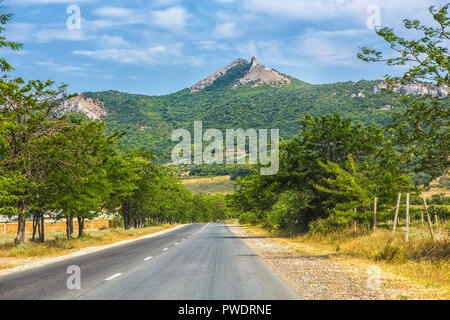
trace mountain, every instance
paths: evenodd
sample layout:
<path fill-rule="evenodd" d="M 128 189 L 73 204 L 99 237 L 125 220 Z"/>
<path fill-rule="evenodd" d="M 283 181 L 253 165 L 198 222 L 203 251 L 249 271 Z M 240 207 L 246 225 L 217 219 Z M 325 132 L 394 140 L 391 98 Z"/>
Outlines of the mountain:
<path fill-rule="evenodd" d="M 282 138 L 288 139 L 298 134 L 300 126 L 297 120 L 305 117 L 306 113 L 316 116 L 337 112 L 344 117 L 368 124 L 385 125 L 390 122 L 392 112 L 398 111 L 401 105 L 401 92 L 387 93 L 374 88 L 381 88 L 382 81 L 372 81 L 346 82 L 318 85 L 310 84 L 280 73 L 258 63 L 255 57 L 250 62 L 239 58 L 226 67 L 212 74 L 189 88 L 171 94 L 160 96 L 152 96 L 124 93 L 116 91 L 86 92 L 65 103 L 64 110 L 82 112 L 94 119 L 102 119 L 106 122 L 109 131 L 119 130 L 128 132 L 123 141 L 126 146 L 141 149 L 149 149 L 157 153 L 161 161 L 170 161 L 170 149 L 176 144 L 170 141 L 171 133 L 178 128 L 185 128 L 193 132 L 193 121 L 203 121 L 203 129 L 214 128 L 221 130 L 242 128 L 247 129 L 278 128 Z"/>
<path fill-rule="evenodd" d="M 197 83 L 189 89 L 192 93 L 201 91 L 218 83 L 222 83 L 224 85 L 232 84 L 233 88 L 248 84 L 253 87 L 257 87 L 265 84 L 276 87 L 291 83 L 291 80 L 287 77 L 278 72 L 258 63 L 257 57 L 253 57 L 251 63 L 241 58 L 236 60 L 226 67 L 223 68 Z M 229 74 L 230 70 L 234 71 Z"/>

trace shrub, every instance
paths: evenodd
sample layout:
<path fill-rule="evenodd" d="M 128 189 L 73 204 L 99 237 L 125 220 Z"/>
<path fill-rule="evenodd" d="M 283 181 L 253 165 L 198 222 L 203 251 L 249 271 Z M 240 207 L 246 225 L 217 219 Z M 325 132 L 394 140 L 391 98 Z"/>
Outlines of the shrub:
<path fill-rule="evenodd" d="M 114 228 L 124 228 L 124 223 L 123 218 L 119 217 L 114 217 L 113 219 L 109 220 L 109 226 L 111 229 Z"/>
<path fill-rule="evenodd" d="M 327 234 L 335 232 L 341 232 L 348 228 L 350 224 L 351 220 L 348 216 L 334 212 L 328 218 L 315 220 L 310 223 L 310 230 L 312 234 Z"/>
<path fill-rule="evenodd" d="M 239 222 L 243 224 L 250 224 L 255 225 L 258 223 L 258 219 L 254 212 L 243 212 L 239 217 Z"/>
<path fill-rule="evenodd" d="M 403 250 L 399 247 L 391 244 L 387 244 L 376 256 L 376 260 L 385 260 L 389 262 L 400 262 L 404 260 Z"/>

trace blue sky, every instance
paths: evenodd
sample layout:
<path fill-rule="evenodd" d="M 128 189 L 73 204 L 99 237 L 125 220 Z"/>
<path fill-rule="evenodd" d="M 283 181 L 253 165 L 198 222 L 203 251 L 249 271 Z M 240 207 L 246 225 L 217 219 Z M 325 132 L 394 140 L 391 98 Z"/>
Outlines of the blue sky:
<path fill-rule="evenodd" d="M 365 46 L 386 50 L 386 46 L 370 28 L 376 23 L 402 30 L 401 21 L 405 18 L 417 19 L 430 23 L 431 19 L 427 9 L 430 5 L 444 6 L 448 1 L 409 0 L 107 0 L 3 0 L 4 10 L 14 14 L 13 22 L 7 28 L 7 38 L 24 43 L 24 48 L 21 52 L 0 51 L 1 56 L 7 58 L 16 68 L 14 74 L 29 79 L 51 79 L 61 83 L 68 83 L 70 92 L 96 91 L 113 89 L 126 92 L 156 95 L 171 93 L 187 87 L 240 57 L 250 60 L 253 55 L 257 56 L 260 62 L 281 72 L 311 83 L 328 83 L 340 81 L 367 79 L 381 79 L 386 73 L 402 73 L 402 68 L 388 68 L 380 64 L 366 64 L 355 58 L 359 47 Z M 66 12 L 71 4 L 80 7 L 81 29 L 67 28 L 67 21 L 75 11 Z"/>

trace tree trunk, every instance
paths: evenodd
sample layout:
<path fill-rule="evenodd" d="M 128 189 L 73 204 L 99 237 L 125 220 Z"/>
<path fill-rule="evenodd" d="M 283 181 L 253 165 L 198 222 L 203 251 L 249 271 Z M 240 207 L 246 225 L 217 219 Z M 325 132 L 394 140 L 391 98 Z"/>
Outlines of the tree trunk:
<path fill-rule="evenodd" d="M 40 230 L 39 239 L 41 243 L 44 243 L 45 241 L 45 221 L 44 214 L 42 214 L 40 218 L 41 220 L 40 226 L 41 226 Z"/>
<path fill-rule="evenodd" d="M 26 219 L 26 218 L 22 212 L 18 214 L 18 228 L 17 235 L 15 241 L 15 245 L 21 245 L 24 243 L 25 237 Z"/>
<path fill-rule="evenodd" d="M 401 193 L 399 193 L 398 196 L 396 207 L 394 219 L 393 224 L 392 236 L 396 235 L 395 234 L 396 227 L 398 219 L 398 215 L 399 209 L 401 198 Z"/>
<path fill-rule="evenodd" d="M 426 200 L 427 199 L 423 198 L 423 201 L 426 214 L 427 218 L 427 222 L 429 227 L 430 234 L 432 239 L 432 241 L 434 241 L 434 237 L 431 221 L 429 214 L 427 205 Z"/>
<path fill-rule="evenodd" d="M 32 226 L 33 229 L 32 234 L 32 239 L 33 243 L 35 241 L 35 237 L 37 229 L 39 225 L 38 217 L 35 215 L 33 215 L 33 219 Z"/>
<path fill-rule="evenodd" d="M 377 205 L 377 197 L 375 197 L 374 200 L 373 218 L 373 231 L 377 230 L 376 229 L 376 221 Z"/>
<path fill-rule="evenodd" d="M 85 218 L 83 217 L 77 217 L 78 221 L 78 238 L 81 238 L 83 236 L 84 226 Z"/>
<path fill-rule="evenodd" d="M 73 216 L 67 216 L 66 219 L 66 229 L 67 239 L 73 239 Z"/>
<path fill-rule="evenodd" d="M 408 242 L 409 238 L 409 205 L 409 193 L 407 193 L 406 196 L 406 226 L 405 241 Z"/>

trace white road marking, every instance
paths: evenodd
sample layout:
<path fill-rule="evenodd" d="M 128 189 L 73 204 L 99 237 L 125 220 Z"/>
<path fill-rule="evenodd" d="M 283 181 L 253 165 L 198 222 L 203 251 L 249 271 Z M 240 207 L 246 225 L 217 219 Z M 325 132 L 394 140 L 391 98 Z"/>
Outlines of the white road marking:
<path fill-rule="evenodd" d="M 106 279 L 105 280 L 105 281 L 109 281 L 121 275 L 122 275 L 122 273 L 119 273 L 115 274 L 112 276 Z"/>
<path fill-rule="evenodd" d="M 148 261 L 148 260 L 152 259 L 152 257 L 148 257 L 144 259 L 144 261 Z"/>
<path fill-rule="evenodd" d="M 168 249 L 168 248 L 164 248 L 163 251 L 169 250 Z"/>
<path fill-rule="evenodd" d="M 174 245 L 178 245 L 180 243 L 176 242 L 175 241 Z"/>

